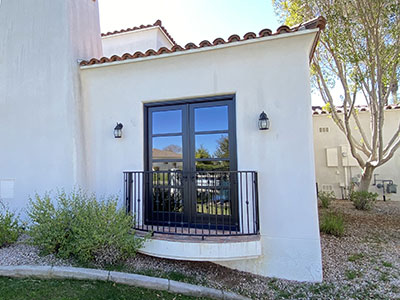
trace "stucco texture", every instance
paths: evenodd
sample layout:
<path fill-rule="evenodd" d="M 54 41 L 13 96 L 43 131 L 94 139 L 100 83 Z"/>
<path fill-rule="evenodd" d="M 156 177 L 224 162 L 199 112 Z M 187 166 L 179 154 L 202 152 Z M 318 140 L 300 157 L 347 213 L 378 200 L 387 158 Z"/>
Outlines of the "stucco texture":
<path fill-rule="evenodd" d="M 143 170 L 143 131 L 143 104 L 149 102 L 231 94 L 236 95 L 236 113 L 238 170 L 256 170 L 259 174 L 259 187 L 261 234 L 263 257 L 251 261 L 225 262 L 230 267 L 265 275 L 291 279 L 318 281 L 322 279 L 322 274 L 315 186 L 311 106 L 308 59 L 312 43 L 315 37 L 315 31 L 266 38 L 253 42 L 193 51 L 188 53 L 133 60 L 128 63 L 82 68 L 82 79 L 85 119 L 84 125 L 90 190 L 108 194 L 123 190 L 122 170 Z M 269 131 L 259 131 L 257 127 L 258 116 L 264 109 L 272 122 Z M 112 130 L 116 121 L 124 124 L 123 138 L 119 140 L 113 139 Z"/>

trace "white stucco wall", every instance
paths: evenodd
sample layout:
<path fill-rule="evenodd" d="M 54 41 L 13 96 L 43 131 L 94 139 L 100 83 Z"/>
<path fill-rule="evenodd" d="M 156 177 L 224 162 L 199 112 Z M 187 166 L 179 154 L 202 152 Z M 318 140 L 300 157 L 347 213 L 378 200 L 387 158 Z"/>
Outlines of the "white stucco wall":
<path fill-rule="evenodd" d="M 128 53 L 132 54 L 138 51 L 145 52 L 150 49 L 158 50 L 162 47 L 172 48 L 172 44 L 161 30 L 157 25 L 156 27 L 146 28 L 128 32 L 106 36 L 102 37 L 102 40 L 104 56 L 109 57 L 116 55 L 122 56 L 123 54 Z"/>
<path fill-rule="evenodd" d="M 84 156 L 80 102 L 80 90 L 78 58 L 87 58 L 102 54 L 99 36 L 98 3 L 91 0 L 37 0 L 33 1 L 15 0 L 3 0 L 0 7 L 0 136 L 1 143 L 0 152 L 0 197 L 13 209 L 21 209 L 26 207 L 29 196 L 36 192 L 42 193 L 50 189 L 61 188 L 69 189 L 76 184 L 82 185 L 85 178 Z"/>
<path fill-rule="evenodd" d="M 236 117 L 239 170 L 255 170 L 259 172 L 259 184 L 262 255 L 259 259 L 225 262 L 226 266 L 263 275 L 290 279 L 318 281 L 322 279 L 321 257 L 315 186 L 313 142 L 308 58 L 315 31 L 265 38 L 260 40 L 220 46 L 213 48 L 133 60 L 126 64 L 103 65 L 96 68 L 82 68 L 82 77 L 85 119 L 85 148 L 87 152 L 89 188 L 102 194 L 121 194 L 123 187 L 122 170 L 143 170 L 143 103 L 148 102 L 227 94 L 236 94 Z M 271 121 L 271 130 L 263 132 L 258 130 L 257 123 L 259 115 L 265 109 Z M 116 122 L 124 123 L 123 138 L 118 140 L 113 137 L 113 128 Z"/>
<path fill-rule="evenodd" d="M 355 160 L 352 156 L 346 138 L 329 115 L 324 114 L 322 115 L 313 115 L 316 176 L 319 186 L 319 190 L 328 189 L 332 188 L 337 198 L 341 199 L 343 195 L 341 186 L 350 186 L 352 177 L 359 177 L 362 171 Z M 394 156 L 390 161 L 376 169 L 374 174 L 379 174 L 376 179 L 392 179 L 396 185 L 400 186 L 400 151 L 397 151 Z M 384 139 L 385 144 L 389 141 L 399 125 L 400 117 L 400 110 L 385 110 Z M 361 123 L 368 136 L 370 136 L 370 112 L 359 112 L 359 118 Z M 327 166 L 326 148 L 333 149 L 337 149 L 337 166 Z M 397 194 L 386 194 L 386 199 L 396 200 L 400 200 L 400 189 Z M 376 186 L 372 186 L 373 179 L 369 191 L 379 193 L 379 199 L 382 199 L 382 189 L 377 189 Z M 358 140 L 361 139 L 356 125 L 352 123 L 353 132 Z M 342 157 L 342 146 L 347 147 L 348 151 L 347 156 Z M 345 167 L 343 163 L 345 159 L 350 159 L 351 165 Z M 320 132 L 320 128 L 329 128 L 329 132 Z"/>

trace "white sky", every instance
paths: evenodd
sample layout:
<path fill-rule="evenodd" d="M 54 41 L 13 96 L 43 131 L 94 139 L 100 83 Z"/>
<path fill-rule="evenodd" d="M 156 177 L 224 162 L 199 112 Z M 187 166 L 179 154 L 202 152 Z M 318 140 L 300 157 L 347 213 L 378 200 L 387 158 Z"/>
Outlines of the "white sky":
<path fill-rule="evenodd" d="M 163 25 L 168 31 L 177 43 L 183 46 L 189 42 L 193 42 L 197 44 L 206 39 L 212 41 L 219 36 L 226 40 L 231 34 L 238 34 L 241 36 L 250 31 L 258 33 L 261 29 L 268 28 L 274 31 L 281 25 L 272 8 L 272 0 L 99 0 L 100 12 L 100 20 L 102 33 L 142 25 L 152 24 L 158 19 L 162 20 Z M 323 105 L 318 94 L 314 93 L 312 100 L 313 105 Z M 337 88 L 333 94 L 340 94 Z"/>
<path fill-rule="evenodd" d="M 273 11 L 271 0 L 99 0 L 102 32 L 112 31 L 142 25 L 152 24 L 158 19 L 162 20 L 163 24 L 178 44 L 184 45 L 189 42 L 198 43 L 206 39 L 213 40 L 218 37 L 226 39 L 233 34 L 243 35 L 249 31 L 253 31 L 257 33 L 262 29 L 267 28 L 274 30 L 280 26 Z"/>

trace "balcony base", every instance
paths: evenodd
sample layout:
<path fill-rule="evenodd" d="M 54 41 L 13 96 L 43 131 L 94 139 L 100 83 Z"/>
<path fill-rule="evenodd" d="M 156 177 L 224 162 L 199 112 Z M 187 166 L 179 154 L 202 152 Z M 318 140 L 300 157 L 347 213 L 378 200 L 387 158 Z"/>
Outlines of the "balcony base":
<path fill-rule="evenodd" d="M 213 261 L 211 262 L 251 259 L 261 257 L 261 245 L 260 236 L 256 235 L 252 236 L 233 236 L 211 237 L 207 237 L 203 240 L 201 236 L 183 236 L 168 234 L 156 234 L 147 241 L 144 246 L 139 252 L 146 255 L 177 260 L 198 261 Z M 142 234 L 138 232 L 140 236 Z"/>

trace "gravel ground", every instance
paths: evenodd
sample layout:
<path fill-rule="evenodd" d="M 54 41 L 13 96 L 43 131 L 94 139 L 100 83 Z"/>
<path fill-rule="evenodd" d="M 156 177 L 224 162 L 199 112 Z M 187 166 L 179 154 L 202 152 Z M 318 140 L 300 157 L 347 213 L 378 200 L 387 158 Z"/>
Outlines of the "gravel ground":
<path fill-rule="evenodd" d="M 41 265 L 68 266 L 72 266 L 72 261 L 64 260 L 56 258 L 54 255 L 41 256 L 38 248 L 34 246 L 30 245 L 26 243 L 28 236 L 24 235 L 18 239 L 16 243 L 8 247 L 0 248 L 0 265 Z"/>
<path fill-rule="evenodd" d="M 323 234 L 321 236 L 323 263 L 324 283 L 312 284 L 263 277 L 228 269 L 211 263 L 199 262 L 186 262 L 161 259 L 138 254 L 135 258 L 128 259 L 123 265 L 113 268 L 120 270 L 140 273 L 148 275 L 157 276 L 218 288 L 228 289 L 251 297 L 255 299 L 400 299 L 400 202 L 379 202 L 371 212 L 356 211 L 350 202 L 337 200 L 332 205 L 331 209 L 343 215 L 346 223 L 346 229 L 345 236 L 338 238 Z M 10 247 L 0 249 L 0 265 L 36 264 L 41 265 L 73 265 L 72 261 L 67 262 L 51 256 L 39 257 L 39 251 L 34 247 L 26 245 L 24 239 L 20 239 L 18 243 Z M 326 213 L 327 209 L 320 209 L 320 214 Z"/>

